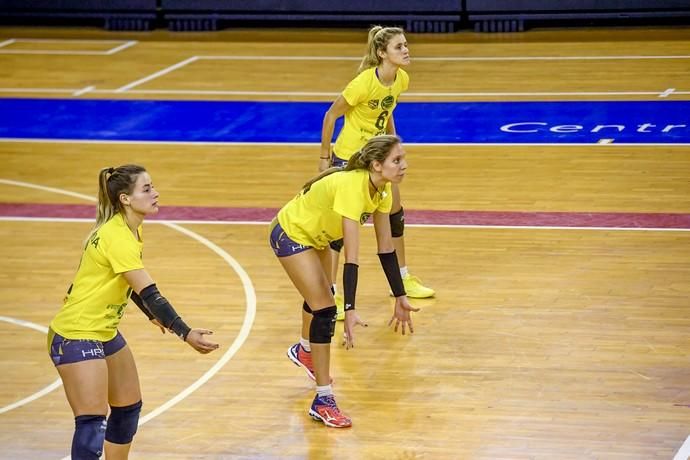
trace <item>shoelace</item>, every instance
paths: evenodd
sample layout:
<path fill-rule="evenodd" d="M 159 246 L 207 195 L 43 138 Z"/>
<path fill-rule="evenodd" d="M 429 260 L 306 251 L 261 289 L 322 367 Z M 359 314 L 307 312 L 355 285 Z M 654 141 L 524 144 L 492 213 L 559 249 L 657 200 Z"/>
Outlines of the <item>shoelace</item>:
<path fill-rule="evenodd" d="M 328 395 L 321 398 L 320 398 L 322 402 L 323 402 L 329 407 L 339 412 L 334 398 L 332 395 Z"/>

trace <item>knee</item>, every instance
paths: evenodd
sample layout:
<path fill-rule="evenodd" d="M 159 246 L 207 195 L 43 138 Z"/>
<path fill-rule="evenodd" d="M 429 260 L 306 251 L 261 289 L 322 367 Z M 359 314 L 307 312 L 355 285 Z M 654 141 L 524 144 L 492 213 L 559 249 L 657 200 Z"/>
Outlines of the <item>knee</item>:
<path fill-rule="evenodd" d="M 402 237 L 404 233 L 404 209 L 400 207 L 400 210 L 394 213 L 389 215 L 391 229 L 391 233 L 393 237 Z"/>
<path fill-rule="evenodd" d="M 313 317 L 310 325 L 309 340 L 311 343 L 322 344 L 330 344 L 334 333 L 337 311 L 336 305 L 313 311 Z"/>
<path fill-rule="evenodd" d="M 74 460 L 98 460 L 102 454 L 106 428 L 106 417 L 103 415 L 82 415 L 75 417 L 75 432 L 73 438 L 71 452 L 71 458 Z"/>
<path fill-rule="evenodd" d="M 123 407 L 111 407 L 111 412 L 108 420 L 105 438 L 107 441 L 116 444 L 128 444 L 132 442 L 133 438 L 137 431 L 138 423 L 142 405 L 141 401 L 136 402 L 138 403 Z"/>

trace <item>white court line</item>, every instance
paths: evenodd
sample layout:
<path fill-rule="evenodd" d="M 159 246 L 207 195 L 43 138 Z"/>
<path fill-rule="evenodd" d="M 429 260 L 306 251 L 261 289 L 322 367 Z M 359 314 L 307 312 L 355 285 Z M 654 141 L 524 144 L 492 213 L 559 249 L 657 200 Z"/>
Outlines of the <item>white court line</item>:
<path fill-rule="evenodd" d="M 305 142 L 231 142 L 193 141 L 162 141 L 128 140 L 77 139 L 52 139 L 30 138 L 0 138 L 0 142 L 15 143 L 54 143 L 61 144 L 65 143 L 86 144 L 112 144 L 135 145 L 169 145 L 192 146 L 241 146 L 312 147 L 320 144 L 316 142 L 311 143 Z M 562 147 L 586 147 L 591 146 L 624 147 L 688 147 L 690 143 L 621 143 L 601 144 L 597 142 L 587 143 L 481 143 L 474 142 L 442 143 L 421 143 L 405 142 L 405 146 L 424 147 L 451 147 L 455 146 L 472 147 L 512 147 L 535 146 Z"/>
<path fill-rule="evenodd" d="M 612 90 L 565 92 L 567 91 L 541 92 L 509 92 L 505 91 L 499 92 L 406 92 L 405 96 L 422 97 L 481 97 L 516 96 L 520 97 L 541 96 L 625 96 L 631 95 L 667 97 L 674 94 L 683 95 L 690 94 L 690 91 L 679 91 L 674 88 L 670 88 L 662 91 L 610 91 Z M 332 96 L 340 94 L 339 92 L 272 91 L 246 91 L 224 90 L 184 90 L 151 89 L 147 90 L 126 90 L 133 94 L 158 94 L 181 95 L 241 95 L 294 96 L 298 97 L 305 96 Z M 81 90 L 77 88 L 20 88 L 0 87 L 0 93 L 32 93 L 50 92 L 61 93 L 71 93 Z M 105 89 L 93 90 L 92 92 L 102 94 L 116 94 L 122 92 L 121 89 Z M 162 70 L 168 72 L 170 68 Z"/>
<path fill-rule="evenodd" d="M 131 40 L 133 41 L 128 41 L 121 45 L 117 47 L 113 48 L 109 50 L 104 54 L 109 55 L 115 54 L 125 49 L 133 46 L 137 44 L 139 42 L 137 41 Z"/>
<path fill-rule="evenodd" d="M 552 92 L 510 92 L 506 91 L 498 92 L 406 92 L 404 96 L 415 97 L 504 97 L 565 96 L 569 97 L 584 96 L 648 96 L 667 97 L 673 95 L 689 95 L 690 91 L 678 91 L 674 89 L 669 89 L 662 91 L 592 91 L 566 92 L 562 91 Z M 101 94 L 117 94 L 127 91 L 132 94 L 193 95 L 228 95 L 257 96 L 330 97 L 337 96 L 339 92 L 270 91 L 205 90 L 176 90 L 156 89 L 140 90 L 142 89 L 128 90 L 118 89 L 95 89 L 91 92 Z M 6 88 L 0 88 L 0 93 L 61 93 L 72 94 L 81 88 Z"/>
<path fill-rule="evenodd" d="M 17 38 L 19 39 L 12 39 L 17 42 L 30 43 L 120 43 L 127 42 L 124 40 L 118 40 L 96 39 L 63 39 L 41 38 Z"/>
<path fill-rule="evenodd" d="M 62 385 L 61 379 L 59 377 L 57 380 L 40 390 L 20 400 L 6 406 L 0 408 L 0 414 L 5 413 L 29 403 L 40 398 L 45 395 L 51 392 Z M 0 316 L 0 321 L 3 321 L 20 326 L 29 328 L 47 334 L 48 332 L 48 328 L 34 323 L 5 316 Z"/>
<path fill-rule="evenodd" d="M 456 61 L 463 62 L 486 61 L 551 61 L 574 60 L 627 60 L 670 59 L 690 59 L 690 55 L 610 55 L 608 56 L 461 56 L 411 57 L 411 61 Z M 297 56 L 293 55 L 279 56 L 273 55 L 269 56 L 251 55 L 201 55 L 197 58 L 207 60 L 255 60 L 266 61 L 275 60 L 279 61 L 283 60 L 308 61 L 316 60 L 327 61 L 362 61 L 362 56 Z"/>
<path fill-rule="evenodd" d="M 198 60 L 231 60 L 250 61 L 254 60 L 265 61 L 361 61 L 362 57 L 342 56 L 269 56 L 247 55 L 196 55 L 143 78 L 130 83 L 117 89 L 116 93 L 121 93 L 192 63 Z M 493 57 L 489 56 L 471 57 L 448 56 L 432 57 L 418 57 L 412 59 L 420 61 L 462 61 L 466 62 L 479 61 L 542 61 L 551 60 L 555 61 L 562 60 L 606 60 L 625 59 L 629 60 L 640 59 L 689 59 L 690 55 L 660 56 L 630 55 L 620 56 L 515 56 Z"/>
<path fill-rule="evenodd" d="M 91 92 L 95 89 L 95 86 L 88 86 L 84 88 L 83 88 L 80 90 L 74 92 L 73 95 L 74 96 L 81 96 L 86 93 Z"/>
<path fill-rule="evenodd" d="M 427 228 L 450 228 L 473 229 L 502 229 L 525 230 L 582 230 L 605 231 L 639 231 L 662 232 L 690 232 L 690 228 L 617 227 L 586 227 L 564 226 L 533 226 L 499 225 L 457 224 L 414 224 L 406 222 L 406 227 Z M 192 225 L 254 225 L 261 226 L 268 225 L 271 221 L 220 221 L 198 220 L 162 220 L 150 220 L 145 223 L 150 224 L 158 224 L 167 225 L 171 224 Z M 78 218 L 36 217 L 0 216 L 0 222 L 58 222 L 71 223 L 75 222 L 84 223 L 92 223 L 94 219 Z M 364 226 L 373 226 L 369 222 Z M 0 178 L 0 183 L 5 182 Z"/>
<path fill-rule="evenodd" d="M 25 50 L 21 49 L 17 50 L 7 49 L 4 50 L 0 49 L 0 54 L 29 55 L 111 55 L 135 45 L 139 42 L 135 40 L 124 41 L 122 40 L 90 40 L 68 39 L 10 39 L 0 44 L 0 48 L 7 44 L 18 43 L 122 43 L 120 45 L 104 51 L 65 50 Z"/>
<path fill-rule="evenodd" d="M 688 437 L 678 451 L 674 457 L 673 460 L 688 460 L 690 457 L 690 436 L 688 436 Z"/>
<path fill-rule="evenodd" d="M 70 55 L 81 56 L 83 55 L 87 56 L 91 55 L 92 56 L 107 55 L 107 52 L 97 51 L 81 51 L 77 50 L 73 51 L 53 50 L 4 50 L 0 49 L 0 54 L 25 55 Z"/>
<path fill-rule="evenodd" d="M 119 88 L 114 92 L 121 93 L 126 91 L 134 87 L 154 79 L 171 72 L 177 69 L 185 66 L 197 60 L 199 58 L 194 56 L 185 60 L 161 70 L 148 76 L 128 84 Z"/>
<path fill-rule="evenodd" d="M 172 398 L 143 417 L 139 421 L 140 426 L 174 406 L 203 385 L 215 375 L 234 355 L 241 347 L 247 339 L 256 315 L 256 294 L 250 277 L 239 263 L 220 247 L 202 236 L 197 234 L 174 223 L 166 222 L 160 222 L 164 225 L 198 241 L 218 255 L 236 272 L 241 281 L 245 294 L 246 309 L 243 323 L 237 336 L 229 348 L 214 365 L 193 383 Z M 93 202 L 98 201 L 93 197 L 61 189 L 24 182 L 0 179 L 0 183 L 14 185 L 77 197 Z"/>
<path fill-rule="evenodd" d="M 671 95 L 675 92 L 675 88 L 669 88 L 659 95 L 660 98 L 665 98 Z"/>

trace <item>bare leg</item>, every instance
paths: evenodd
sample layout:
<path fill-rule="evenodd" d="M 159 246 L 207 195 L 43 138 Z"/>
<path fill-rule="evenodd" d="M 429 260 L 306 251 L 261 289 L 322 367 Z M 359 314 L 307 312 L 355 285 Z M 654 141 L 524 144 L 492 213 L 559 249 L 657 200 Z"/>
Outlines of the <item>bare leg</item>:
<path fill-rule="evenodd" d="M 117 407 L 125 407 L 136 403 L 141 400 L 141 393 L 137 370 L 134 359 L 129 346 L 126 346 L 114 354 L 106 358 L 108 368 L 109 384 L 108 397 L 110 405 Z M 117 444 L 105 441 L 105 456 L 106 460 L 127 460 L 132 443 L 124 444 Z"/>
<path fill-rule="evenodd" d="M 280 256 L 279 260 L 286 272 L 301 295 L 309 305 L 312 311 L 317 311 L 335 304 L 330 288 L 331 284 L 329 278 L 331 264 L 330 259 L 329 249 L 321 251 L 311 249 L 285 258 Z M 329 366 L 330 362 L 330 344 L 315 344 L 311 343 L 312 358 L 317 385 L 322 386 L 330 384 Z M 309 329 L 312 316 L 302 312 L 302 333 L 305 338 L 309 336 Z"/>
<path fill-rule="evenodd" d="M 393 238 L 393 242 L 399 264 L 400 267 L 404 267 L 407 265 L 406 262 L 405 251 L 404 236 Z M 391 214 L 398 212 L 402 208 L 400 192 L 398 184 L 392 184 L 392 195 L 393 203 L 392 205 Z"/>

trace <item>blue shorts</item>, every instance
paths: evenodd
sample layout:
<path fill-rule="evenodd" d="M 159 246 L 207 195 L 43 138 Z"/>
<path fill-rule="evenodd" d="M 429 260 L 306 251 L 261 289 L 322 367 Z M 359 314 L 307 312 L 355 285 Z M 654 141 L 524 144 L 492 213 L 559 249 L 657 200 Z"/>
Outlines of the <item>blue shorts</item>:
<path fill-rule="evenodd" d="M 341 167 L 343 168 L 347 166 L 348 162 L 348 161 L 338 157 L 335 153 L 332 153 L 331 160 L 331 167 Z"/>
<path fill-rule="evenodd" d="M 271 227 L 269 239 L 271 247 L 276 255 L 279 257 L 284 257 L 300 253 L 313 248 L 310 246 L 306 246 L 296 242 L 289 237 L 284 231 L 277 219 L 274 219 L 271 224 Z"/>
<path fill-rule="evenodd" d="M 68 339 L 58 334 L 50 329 L 48 337 L 49 354 L 55 366 L 85 361 L 95 359 L 103 359 L 114 354 L 123 348 L 127 344 L 124 338 L 118 331 L 115 337 L 109 341 L 103 342 L 91 339 Z"/>

